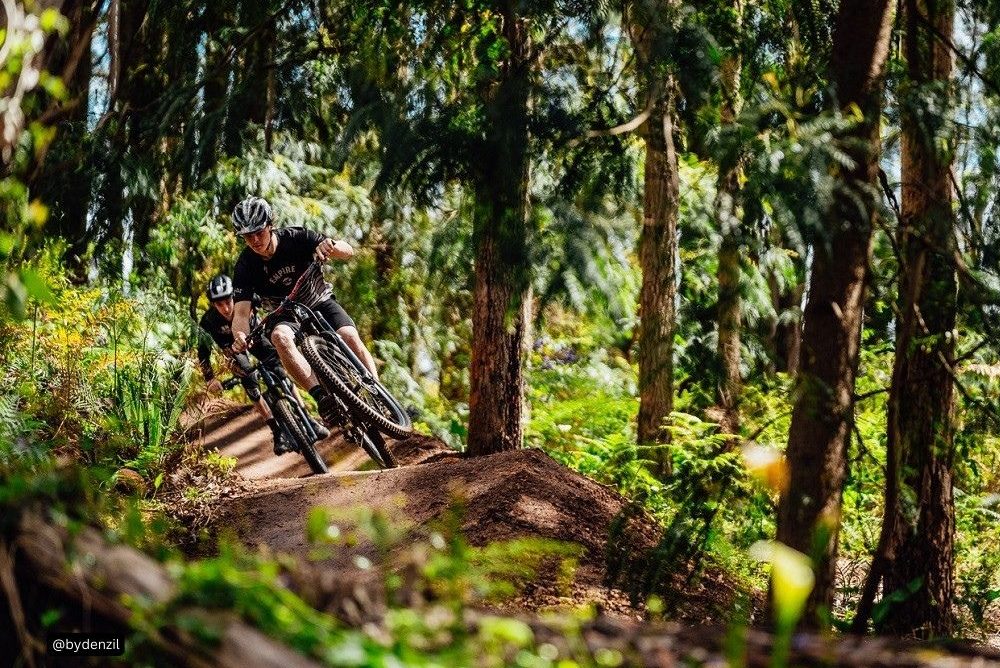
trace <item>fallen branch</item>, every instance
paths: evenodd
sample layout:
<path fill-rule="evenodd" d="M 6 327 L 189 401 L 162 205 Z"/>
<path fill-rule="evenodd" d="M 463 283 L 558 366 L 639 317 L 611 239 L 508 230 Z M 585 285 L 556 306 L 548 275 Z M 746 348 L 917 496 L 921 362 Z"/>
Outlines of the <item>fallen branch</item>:
<path fill-rule="evenodd" d="M 17 535 L 12 545 L 14 555 L 25 560 L 28 569 L 40 583 L 58 591 L 82 606 L 86 617 L 94 614 L 126 629 L 134 613 L 121 602 L 126 599 L 147 601 L 154 606 L 168 604 L 177 594 L 176 582 L 163 565 L 131 547 L 109 544 L 97 530 L 87 527 L 71 538 L 66 530 L 47 521 L 40 512 L 26 512 L 19 523 Z M 311 660 L 275 641 L 231 614 L 191 610 L 192 614 L 204 617 L 221 631 L 218 646 L 208 647 L 181 629 L 167 626 L 149 635 L 150 642 L 179 664 L 199 668 L 213 666 L 229 668 L 308 668 L 316 665 Z"/>

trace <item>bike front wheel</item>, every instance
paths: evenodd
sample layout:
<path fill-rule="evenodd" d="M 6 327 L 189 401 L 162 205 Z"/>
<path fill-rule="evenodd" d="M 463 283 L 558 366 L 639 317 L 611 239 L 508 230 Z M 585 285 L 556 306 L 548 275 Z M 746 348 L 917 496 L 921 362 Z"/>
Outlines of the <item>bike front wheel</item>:
<path fill-rule="evenodd" d="M 315 444 L 308 436 L 304 427 L 299 418 L 299 412 L 292 407 L 287 399 L 279 399 L 274 406 L 275 416 L 279 422 L 294 439 L 296 447 L 306 461 L 313 473 L 320 474 L 328 472 L 327 464 L 315 448 Z"/>
<path fill-rule="evenodd" d="M 364 422 L 374 428 L 365 431 L 377 431 L 396 438 L 405 438 L 412 434 L 411 419 L 390 392 L 379 382 L 360 371 L 336 344 L 319 335 L 314 335 L 306 338 L 301 347 L 303 353 L 320 381 L 328 391 L 335 393 Z"/>

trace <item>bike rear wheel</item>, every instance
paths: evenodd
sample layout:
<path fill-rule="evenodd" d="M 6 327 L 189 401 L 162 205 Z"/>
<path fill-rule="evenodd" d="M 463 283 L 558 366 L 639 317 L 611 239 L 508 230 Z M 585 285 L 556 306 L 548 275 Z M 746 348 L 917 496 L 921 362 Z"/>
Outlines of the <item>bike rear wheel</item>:
<path fill-rule="evenodd" d="M 308 436 L 304 427 L 299 419 L 299 412 L 290 406 L 288 399 L 279 399 L 274 406 L 275 417 L 287 430 L 295 441 L 295 445 L 310 467 L 313 473 L 320 474 L 328 472 L 327 464 L 317 451 L 313 442 Z"/>
<path fill-rule="evenodd" d="M 306 338 L 301 347 L 303 353 L 324 387 L 338 396 L 365 422 L 376 430 L 396 438 L 407 438 L 412 431 L 410 418 L 389 391 L 379 382 L 365 377 L 344 354 L 337 345 L 321 336 L 314 335 Z"/>

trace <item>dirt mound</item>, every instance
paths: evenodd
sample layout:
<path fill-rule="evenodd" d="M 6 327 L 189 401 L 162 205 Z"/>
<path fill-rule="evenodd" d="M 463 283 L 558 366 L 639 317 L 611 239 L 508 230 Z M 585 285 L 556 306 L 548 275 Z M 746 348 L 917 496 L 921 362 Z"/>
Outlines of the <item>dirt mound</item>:
<path fill-rule="evenodd" d="M 531 610 L 596 602 L 610 613 L 634 617 L 639 614 L 627 595 L 614 587 L 627 585 L 628 578 L 643 574 L 661 536 L 660 525 L 633 509 L 620 494 L 564 467 L 537 449 L 518 450 L 467 460 L 436 439 L 417 435 L 389 444 L 402 467 L 387 471 L 377 471 L 364 453 L 336 432 L 319 445 L 332 473 L 313 477 L 300 455 L 274 456 L 269 432 L 249 406 L 212 398 L 189 410 L 184 419 L 189 438 L 203 447 L 237 459 L 236 471 L 245 481 L 233 488 L 233 497 L 214 500 L 209 539 L 198 546 L 200 554 L 211 550 L 220 533 L 231 530 L 241 541 L 298 558 L 303 590 L 331 590 L 330 596 L 318 596 L 319 607 L 339 607 L 337 588 L 377 584 L 378 577 L 368 564 L 398 568 L 406 547 L 456 516 L 464 539 L 476 546 L 523 538 L 548 539 L 576 546 L 578 565 L 572 583 L 560 582 L 552 560 L 544 568 L 551 569 L 527 584 L 521 597 L 502 605 L 507 610 Z M 684 592 L 672 617 L 702 620 L 729 610 L 738 593 L 724 578 L 710 576 L 690 581 L 679 572 L 669 571 L 658 578 L 672 581 L 675 590 Z M 368 536 L 352 533 L 360 513 L 377 512 L 388 518 L 397 539 L 395 551 L 388 554 L 389 564 Z M 312 509 L 326 508 L 342 534 L 341 546 L 320 554 L 307 540 L 306 525 Z M 377 601 L 378 595 L 370 592 L 360 597 Z"/>
<path fill-rule="evenodd" d="M 527 535 L 575 543 L 583 547 L 583 564 L 602 564 L 609 523 L 623 509 L 622 499 L 606 488 L 566 469 L 537 449 L 507 452 L 476 459 L 450 457 L 418 466 L 405 466 L 396 470 L 346 473 L 312 477 L 301 480 L 275 479 L 260 482 L 251 492 L 229 503 L 234 518 L 266 518 L 267 522 L 235 523 L 246 542 L 265 544 L 280 551 L 304 555 L 307 549 L 302 521 L 312 507 L 322 506 L 339 511 L 356 505 L 381 510 L 410 527 L 423 526 L 440 517 L 445 510 L 459 504 L 465 509 L 461 528 L 466 539 L 475 546 Z"/>
<path fill-rule="evenodd" d="M 557 585 L 556 578 L 538 577 L 518 599 L 504 606 L 521 610 L 597 601 L 606 609 L 636 616 L 625 594 L 608 587 L 607 552 L 610 541 L 634 555 L 648 554 L 659 538 L 659 527 L 643 516 L 626 517 L 627 502 L 619 494 L 564 467 L 537 449 L 517 450 L 474 459 L 443 455 L 434 440 L 422 439 L 399 445 L 397 452 L 405 461 L 416 451 L 431 461 L 418 466 L 405 466 L 395 470 L 330 474 L 295 480 L 260 480 L 250 491 L 228 502 L 220 524 L 233 530 L 243 542 L 298 557 L 316 572 L 336 572 L 340 578 L 368 578 L 362 566 L 379 560 L 378 550 L 369 540 L 352 536 L 347 546 L 317 560 L 316 548 L 307 541 L 306 520 L 313 508 L 324 507 L 350 527 L 350 507 L 381 511 L 404 536 L 425 535 L 454 509 L 460 507 L 460 530 L 467 541 L 476 546 L 525 537 L 549 539 L 579 546 L 579 565 L 569 592 Z M 707 608 L 725 610 L 735 594 L 730 586 L 726 592 L 693 591 L 685 599 L 689 609 L 675 611 L 677 617 L 697 616 L 703 620 Z M 616 524 L 623 526 L 619 535 L 610 537 L 609 530 Z"/>

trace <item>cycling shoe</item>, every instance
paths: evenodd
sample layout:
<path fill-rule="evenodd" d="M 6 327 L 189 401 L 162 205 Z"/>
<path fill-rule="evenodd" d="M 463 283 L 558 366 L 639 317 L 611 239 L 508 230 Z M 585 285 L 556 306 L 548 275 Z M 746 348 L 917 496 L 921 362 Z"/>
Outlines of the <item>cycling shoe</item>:
<path fill-rule="evenodd" d="M 273 446 L 274 454 L 279 456 L 286 453 L 295 451 L 295 448 L 286 435 L 282 433 L 274 433 Z"/>

